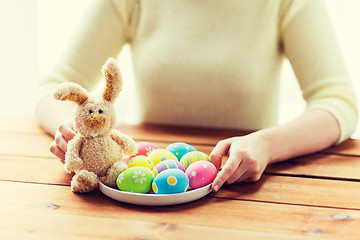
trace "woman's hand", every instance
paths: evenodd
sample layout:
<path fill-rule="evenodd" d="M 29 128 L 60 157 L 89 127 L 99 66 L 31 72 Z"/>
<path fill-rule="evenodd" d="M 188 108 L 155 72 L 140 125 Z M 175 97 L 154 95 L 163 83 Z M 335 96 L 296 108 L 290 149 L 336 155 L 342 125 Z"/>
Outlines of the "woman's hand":
<path fill-rule="evenodd" d="M 225 183 L 230 184 L 244 181 L 253 182 L 259 180 L 269 162 L 270 157 L 267 143 L 258 134 L 254 133 L 241 137 L 236 137 L 223 140 L 217 144 L 210 155 L 211 160 L 219 170 L 221 166 L 221 161 L 224 156 L 228 156 L 228 160 L 224 165 L 221 171 L 219 172 L 212 185 L 213 190 L 217 192 L 220 187 Z"/>
<path fill-rule="evenodd" d="M 268 164 L 282 161 L 296 157 L 320 151 L 329 147 L 338 141 L 341 133 L 340 127 L 337 121 L 329 112 L 319 109 L 314 109 L 307 111 L 299 117 L 287 123 L 270 128 L 261 130 L 243 137 L 236 137 L 220 141 L 213 150 L 210 156 L 212 161 L 218 169 L 220 168 L 222 157 L 227 156 L 229 157 L 222 170 L 219 172 L 212 185 L 213 190 L 216 192 L 225 182 L 230 184 L 235 182 L 246 181 L 258 181 Z"/>
<path fill-rule="evenodd" d="M 60 124 L 57 130 L 55 135 L 54 140 L 50 145 L 50 150 L 55 156 L 59 158 L 62 163 L 65 163 L 65 154 L 67 150 L 68 141 L 69 141 L 74 137 L 76 133 L 73 127 L 73 121 L 72 119 L 68 119 L 61 124 Z"/>

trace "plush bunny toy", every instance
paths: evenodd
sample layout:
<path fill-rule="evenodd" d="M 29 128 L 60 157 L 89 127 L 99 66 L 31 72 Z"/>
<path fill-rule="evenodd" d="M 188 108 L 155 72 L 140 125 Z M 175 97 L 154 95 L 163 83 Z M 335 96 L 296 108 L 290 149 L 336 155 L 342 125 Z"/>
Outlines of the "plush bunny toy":
<path fill-rule="evenodd" d="M 135 142 L 128 136 L 119 132 L 113 128 L 116 122 L 115 117 L 114 102 L 122 87 L 122 81 L 119 68 L 115 59 L 109 58 L 102 69 L 106 82 L 105 90 L 101 98 L 90 96 L 86 90 L 76 83 L 63 83 L 56 88 L 54 95 L 55 99 L 64 101 L 69 100 L 77 104 L 75 111 L 74 124 L 74 128 L 77 133 L 73 139 L 69 141 L 65 158 L 65 163 L 64 167 L 67 172 L 76 172 L 71 182 L 71 190 L 74 192 L 84 193 L 92 191 L 98 187 L 98 177 L 104 177 L 103 181 L 107 186 L 116 187 L 116 178 L 121 172 L 127 168 L 126 162 L 121 161 L 124 153 L 131 156 L 137 152 Z"/>

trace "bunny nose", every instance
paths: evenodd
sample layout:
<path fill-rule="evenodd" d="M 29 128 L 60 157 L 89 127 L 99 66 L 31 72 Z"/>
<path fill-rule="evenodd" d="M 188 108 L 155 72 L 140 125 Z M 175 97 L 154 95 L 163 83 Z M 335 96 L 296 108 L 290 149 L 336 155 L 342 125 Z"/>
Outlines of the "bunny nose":
<path fill-rule="evenodd" d="M 95 113 L 88 115 L 85 120 L 85 125 L 89 128 L 93 130 L 97 130 L 101 128 L 105 125 L 105 117 L 103 115 Z"/>

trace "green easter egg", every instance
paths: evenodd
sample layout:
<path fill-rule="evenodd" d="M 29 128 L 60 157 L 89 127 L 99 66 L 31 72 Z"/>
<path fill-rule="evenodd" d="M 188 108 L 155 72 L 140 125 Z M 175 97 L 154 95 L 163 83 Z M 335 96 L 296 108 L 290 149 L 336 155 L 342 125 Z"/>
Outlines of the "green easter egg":
<path fill-rule="evenodd" d="M 153 169 L 154 165 L 154 164 L 151 159 L 150 160 L 147 156 L 141 155 L 139 155 L 134 157 L 129 161 L 128 168 L 130 168 L 136 166 L 143 166 L 149 168 L 151 170 Z"/>
<path fill-rule="evenodd" d="M 151 189 L 151 185 L 154 178 L 154 174 L 153 173 L 149 168 L 142 166 L 135 166 L 130 168 L 129 168 L 122 172 L 118 177 L 116 182 L 119 189 L 123 191 L 138 193 L 146 193 L 150 191 Z"/>

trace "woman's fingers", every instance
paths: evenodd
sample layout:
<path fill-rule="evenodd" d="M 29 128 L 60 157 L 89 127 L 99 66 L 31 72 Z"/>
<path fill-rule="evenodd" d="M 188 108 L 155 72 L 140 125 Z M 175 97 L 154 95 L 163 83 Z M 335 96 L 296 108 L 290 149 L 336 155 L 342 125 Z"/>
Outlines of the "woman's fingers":
<path fill-rule="evenodd" d="M 247 173 L 247 169 L 245 165 L 244 167 L 244 163 L 242 159 L 242 162 L 240 162 L 237 169 L 231 175 L 227 176 L 226 184 L 232 184 L 236 182 L 240 182 L 248 177 L 246 177 Z M 226 163 L 224 166 L 225 167 Z"/>
<path fill-rule="evenodd" d="M 231 145 L 231 139 L 225 139 L 227 140 L 223 140 L 219 141 L 212 151 L 210 155 L 211 162 L 216 166 L 217 170 L 219 170 L 221 166 L 223 156 L 225 156 L 227 155 Z"/>
<path fill-rule="evenodd" d="M 73 126 L 72 121 L 68 120 L 59 126 L 58 130 L 67 142 L 68 141 L 75 137 L 76 132 L 73 130 Z"/>
<path fill-rule="evenodd" d="M 55 136 L 54 141 L 57 147 L 63 151 L 65 153 L 67 149 L 67 144 L 68 142 L 63 136 L 60 132 L 57 132 Z"/>
<path fill-rule="evenodd" d="M 232 142 L 231 139 L 227 139 L 219 141 L 212 151 L 210 155 L 211 162 L 216 166 L 217 170 L 219 170 L 221 166 L 223 156 L 226 156 L 228 153 Z M 232 172 L 237 168 L 233 169 L 232 170 L 232 166 L 228 167 L 224 167 L 217 175 L 212 185 L 212 188 L 216 193 L 218 190 L 224 183 L 227 179 L 227 175 L 232 174 Z M 229 166 L 230 162 L 230 158 L 225 165 L 228 164 Z"/>
<path fill-rule="evenodd" d="M 232 183 L 234 182 L 241 176 L 245 173 L 246 169 L 241 167 L 242 158 L 236 154 L 230 154 L 229 158 L 225 164 L 222 169 L 217 175 L 217 176 L 214 181 L 212 187 L 215 192 L 217 192 L 220 187 L 226 182 L 228 183 Z"/>
<path fill-rule="evenodd" d="M 54 140 L 50 145 L 50 152 L 54 154 L 55 156 L 59 158 L 62 163 L 65 163 L 65 152 L 57 146 L 56 142 Z"/>
<path fill-rule="evenodd" d="M 220 167 L 222 157 L 228 154 L 229 158 L 213 182 L 212 187 L 215 192 L 225 183 L 230 184 L 245 181 L 250 181 L 254 182 L 259 180 L 268 163 L 267 152 L 267 148 L 262 139 L 260 139 L 255 135 L 249 135 L 242 137 L 236 137 L 220 141 L 216 146 L 211 154 L 211 159 L 218 168 Z"/>
<path fill-rule="evenodd" d="M 51 144 L 50 146 L 50 150 L 55 156 L 59 158 L 62 163 L 66 162 L 65 161 L 65 156 L 67 149 L 68 141 L 70 141 L 74 137 L 76 133 L 73 128 L 73 122 L 71 119 L 67 119 L 69 120 L 64 121 L 58 128 L 55 135 L 54 140 Z"/>

